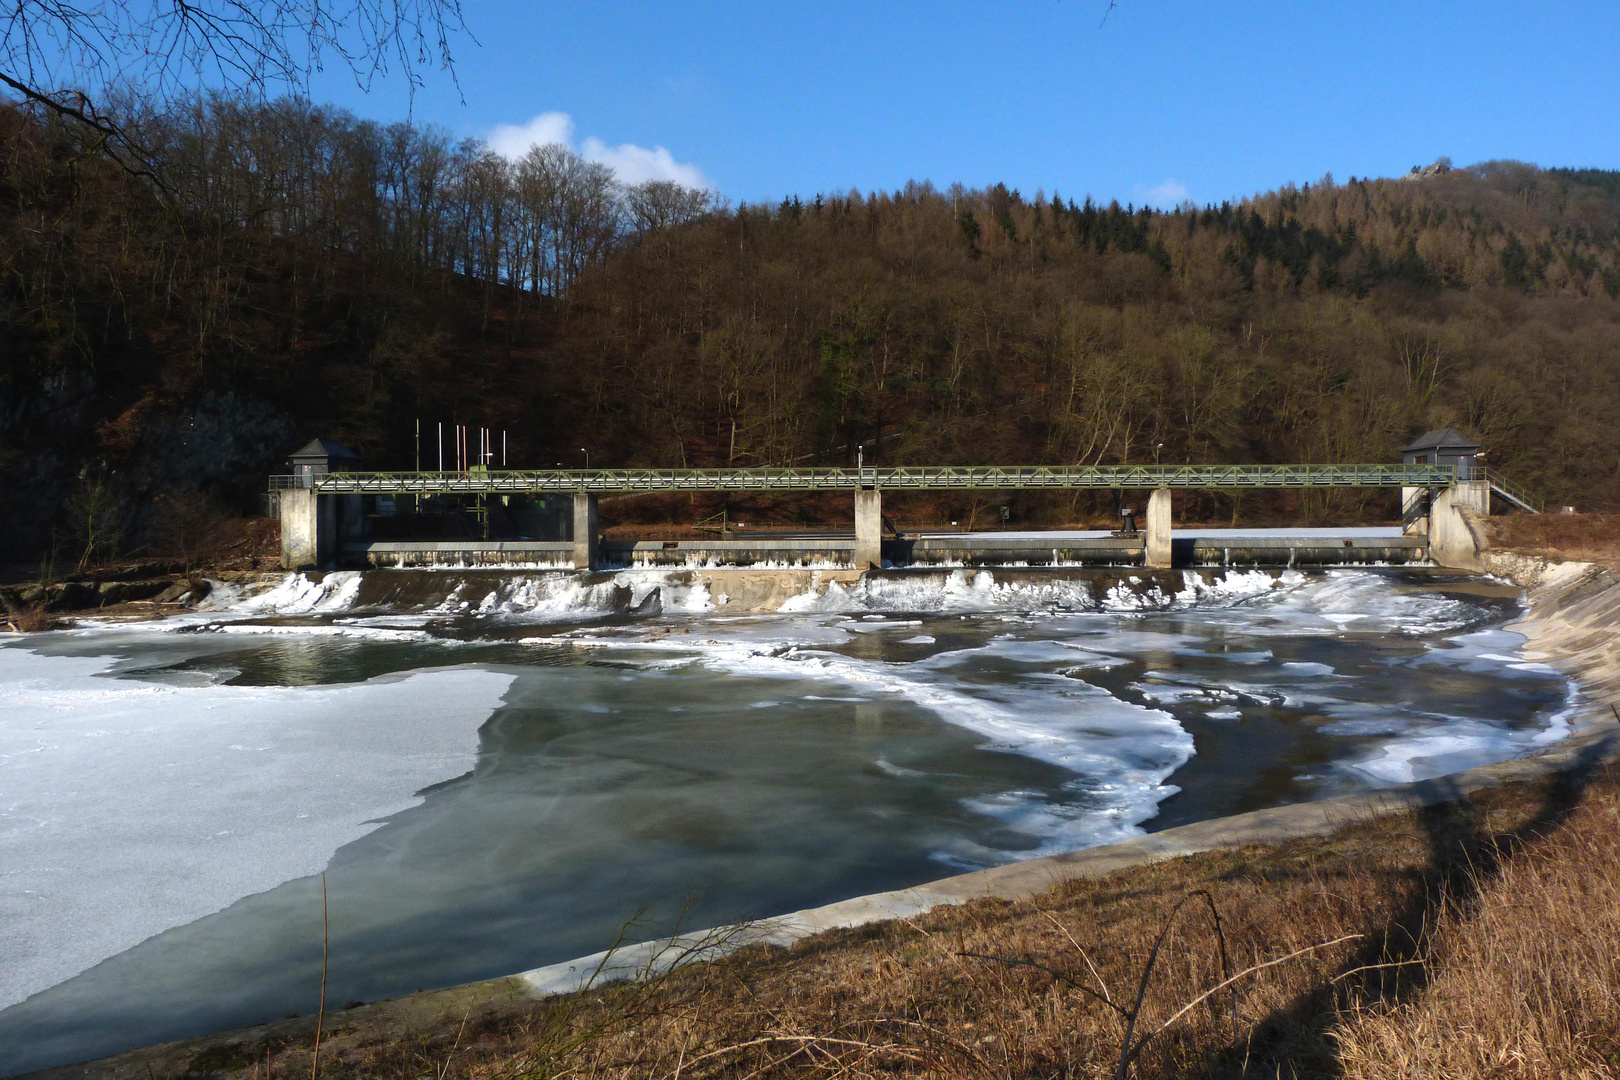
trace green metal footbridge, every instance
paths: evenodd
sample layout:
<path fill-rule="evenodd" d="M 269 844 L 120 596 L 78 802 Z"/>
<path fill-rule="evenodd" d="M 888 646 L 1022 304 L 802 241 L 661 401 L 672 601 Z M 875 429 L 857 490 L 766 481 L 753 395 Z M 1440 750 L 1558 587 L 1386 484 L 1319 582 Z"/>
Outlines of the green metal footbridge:
<path fill-rule="evenodd" d="M 1458 477 L 1454 466 L 1427 464 L 1294 464 L 1260 465 L 1027 466 L 848 468 L 495 470 L 475 468 L 464 472 L 383 472 L 349 471 L 271 477 L 271 489 L 310 488 L 322 494 L 470 494 L 568 493 L 607 494 L 684 491 L 745 492 L 798 492 L 870 490 L 1215 489 L 1319 488 L 1438 488 L 1453 485 Z"/>

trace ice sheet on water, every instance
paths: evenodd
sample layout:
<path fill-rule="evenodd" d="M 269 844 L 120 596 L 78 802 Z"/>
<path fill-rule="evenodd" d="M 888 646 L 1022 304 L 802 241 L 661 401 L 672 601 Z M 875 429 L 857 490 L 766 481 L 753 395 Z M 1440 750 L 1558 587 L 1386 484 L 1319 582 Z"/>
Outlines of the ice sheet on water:
<path fill-rule="evenodd" d="M 1343 763 L 1348 770 L 1387 784 L 1421 780 L 1515 757 L 1567 736 L 1580 698 L 1578 686 L 1568 685 L 1565 704 L 1538 727 L 1508 727 L 1487 718 L 1433 714 L 1358 719 L 1354 716 L 1323 728 L 1326 733 L 1382 737 L 1378 751 Z M 1443 665 L 1468 673 L 1543 675 L 1557 673 L 1543 665 L 1523 662 L 1516 649 L 1525 639 L 1509 631 L 1493 628 L 1454 636 L 1428 644 L 1425 653 L 1411 662 L 1416 667 Z M 1343 715 L 1345 710 L 1328 708 L 1329 715 Z"/>
<path fill-rule="evenodd" d="M 445 669 L 339 687 L 255 688 L 161 684 L 101 676 L 115 664 L 114 658 L 49 656 L 11 646 L 0 650 L 0 877 L 0 1008 L 14 1003 L 166 929 L 181 925 L 292 878 L 320 872 L 335 849 L 370 831 L 378 820 L 415 804 L 415 792 L 468 771 L 478 750 L 478 729 L 505 693 L 511 676 L 482 670 Z"/>
<path fill-rule="evenodd" d="M 951 848 L 938 856 L 952 865 L 983 865 L 1133 836 L 1174 788 L 1164 781 L 1192 755 L 1192 737 L 1166 712 L 1121 700 L 1078 675 L 1127 663 L 1122 659 L 1073 642 L 1002 635 L 973 648 L 948 649 L 908 663 L 875 660 L 828 651 L 851 640 L 851 632 L 913 631 L 921 620 L 853 619 L 841 614 L 799 614 L 765 618 L 700 621 L 701 634 L 658 636 L 644 624 L 581 628 L 544 639 L 547 643 L 613 649 L 649 668 L 673 664 L 697 664 L 714 671 L 749 678 L 780 678 L 830 683 L 829 693 L 805 695 L 804 700 L 878 701 L 895 696 L 986 738 L 986 749 L 1023 755 L 1069 770 L 1075 775 L 1059 805 L 1036 793 L 1007 793 L 974 808 L 1038 839 L 1038 849 L 1013 852 Z M 990 665 L 1009 677 L 985 682 L 963 678 Z M 914 610 L 915 595 L 901 594 L 900 610 Z M 907 641 L 935 644 L 934 635 L 913 635 Z M 668 660 L 650 659 L 648 654 L 671 654 Z"/>
<path fill-rule="evenodd" d="M 223 663 L 250 632 L 422 632 L 453 615 L 460 639 L 477 639 L 477 619 L 538 649 L 598 649 L 584 669 L 601 684 L 640 683 L 599 701 L 573 694 L 566 707 L 611 725 L 645 711 L 657 727 L 675 727 L 666 710 L 684 709 L 692 719 L 719 705 L 731 722 L 768 731 L 784 723 L 843 746 L 873 804 L 942 790 L 955 824 L 920 835 L 914 848 L 955 867 L 977 866 L 1106 842 L 1139 832 L 1180 784 L 1179 817 L 1219 805 L 1186 729 L 1256 752 L 1208 756 L 1213 768 L 1251 771 L 1259 800 L 1280 769 L 1330 790 L 1358 789 L 1506 756 L 1560 735 L 1559 726 L 1533 727 L 1533 710 L 1507 708 L 1494 726 L 1445 694 L 1453 671 L 1497 673 L 1472 683 L 1538 685 L 1513 635 L 1457 633 L 1482 620 L 1482 607 L 1449 603 L 1412 575 L 1199 572 L 1151 579 L 1169 585 L 1143 598 L 1146 577 L 1099 601 L 1084 580 L 987 572 L 889 575 L 804 596 L 779 615 L 719 615 L 690 575 L 650 569 L 613 575 L 453 573 L 411 584 L 409 605 L 382 607 L 393 572 L 369 573 L 359 589 L 342 576 L 282 578 L 262 597 L 215 597 L 222 608 L 153 625 L 230 624 L 219 637 L 168 637 L 158 644 L 169 658 L 203 650 Z M 262 790 L 241 795 L 246 813 L 269 820 L 250 835 L 214 805 L 225 793 L 182 791 L 195 832 L 159 832 L 149 848 L 118 831 L 157 819 L 120 788 L 82 816 L 61 818 L 83 834 L 61 850 L 106 844 L 106 866 L 54 868 L 43 855 L 24 860 L 44 885 L 25 895 L 0 875 L 0 925 L 19 927 L 65 873 L 88 895 L 62 905 L 61 930 L 32 944 L 30 986 L 73 972 L 38 965 L 70 933 L 110 950 L 147 931 L 104 909 L 120 875 L 179 920 L 205 871 L 257 872 L 245 853 L 289 875 L 319 870 L 330 850 L 425 783 L 456 774 L 470 759 L 475 728 L 501 684 L 439 682 L 440 671 L 391 682 L 283 691 L 203 686 L 224 667 L 169 685 L 98 678 L 93 661 L 81 672 L 54 667 L 52 685 L 115 695 L 108 735 L 79 732 L 79 743 L 144 746 L 121 773 L 207 788 L 240 773 L 267 779 Z M 443 761 L 392 785 L 371 776 L 364 753 L 392 730 L 377 719 L 439 698 L 470 713 L 428 730 L 410 744 Z M 356 805 L 332 809 L 329 837 L 316 842 L 275 816 L 279 802 L 322 787 L 327 762 L 360 762 Z M 311 760 L 273 742 L 291 715 L 326 718 L 357 743 Z M 1415 663 L 1430 686 L 1422 704 L 1403 699 L 1404 685 L 1364 694 L 1356 688 L 1397 682 Z M 418 647 L 377 650 L 440 665 L 446 656 L 431 635 Z M 1311 749 L 1300 757 L 1259 745 L 1284 726 Z M 208 725 L 245 718 L 246 734 L 215 740 Z M 7 777 L 23 774 L 0 760 L 0 811 L 12 806 Z M 175 898 L 148 868 L 179 866 Z M 920 720 L 920 709 L 974 735 L 967 738 Z M 64 805 L 104 798 L 62 784 Z M 14 843 L 15 816 L 0 818 L 0 844 Z M 97 938 L 102 922 L 129 931 L 121 941 Z M 0 711 L 0 755 L 9 747 L 8 711 Z M 18 969 L 9 945 L 0 940 L 0 967 Z M 1017 755 L 1062 767 L 1063 773 L 1004 756 Z M 237 761 L 270 758 L 256 775 Z M 682 699 L 660 691 L 688 679 Z M 847 846 L 848 833 L 830 838 L 828 850 Z M 536 624 L 514 635 L 502 623 Z M 534 678 L 552 678 L 549 656 Z M 278 652 L 266 642 L 242 652 Z"/>
<path fill-rule="evenodd" d="M 424 641 L 432 636 L 422 630 L 335 623 L 313 624 L 270 624 L 234 621 L 230 622 L 208 622 L 189 625 L 183 629 L 192 633 L 207 633 L 344 638 L 357 638 L 375 641 Z"/>
<path fill-rule="evenodd" d="M 1074 653 L 1057 643 L 998 638 L 979 648 L 949 651 L 912 664 L 871 661 L 818 650 L 756 651 L 719 648 L 705 654 L 703 662 L 711 668 L 750 677 L 825 680 L 863 689 L 874 699 L 896 695 L 986 739 L 985 748 L 1027 756 L 1074 772 L 1061 805 L 1033 792 L 1008 792 L 970 806 L 1039 839 L 1039 849 L 1014 853 L 967 849 L 942 851 L 939 857 L 954 865 L 982 865 L 1109 842 L 1137 834 L 1163 799 L 1177 790 L 1164 781 L 1193 755 L 1193 739 L 1169 713 L 1121 700 L 1100 687 L 1062 673 L 1035 669 L 1022 678 L 971 684 L 962 681 L 955 669 L 968 660 L 976 667 L 1034 665 L 1057 657 L 1072 661 Z"/>
<path fill-rule="evenodd" d="M 1375 753 L 1360 759 L 1344 763 L 1346 768 L 1386 785 L 1428 779 L 1526 754 L 1538 747 L 1563 738 L 1569 733 L 1568 721 L 1574 709 L 1567 708 L 1555 714 L 1542 729 L 1510 729 L 1489 721 L 1465 717 L 1438 718 L 1422 724 L 1392 725 L 1382 733 L 1370 728 L 1367 732 L 1388 736 Z"/>
<path fill-rule="evenodd" d="M 1423 656 L 1413 662 L 1421 666 L 1442 665 L 1459 668 L 1466 672 L 1497 670 L 1504 665 L 1511 670 L 1539 674 L 1556 674 L 1556 669 L 1546 664 L 1527 661 L 1519 649 L 1525 639 L 1520 635 L 1497 627 L 1484 630 L 1450 636 L 1438 642 L 1430 643 Z"/>
<path fill-rule="evenodd" d="M 1163 708 L 1204 703 L 1210 719 L 1234 719 L 1247 707 L 1308 709 L 1346 723 L 1357 720 L 1359 705 L 1327 688 L 1335 672 L 1331 664 L 1293 659 L 1272 665 L 1272 651 L 1253 647 L 1215 652 L 1208 637 L 1123 625 L 1118 616 L 1195 610 L 1212 623 L 1237 627 L 1246 637 L 1385 634 L 1436 639 L 1466 627 L 1480 615 L 1470 603 L 1371 571 L 1185 571 L 1173 593 L 1131 576 L 1098 597 L 1087 580 L 974 571 L 869 576 L 855 582 L 812 585 L 771 617 L 717 617 L 708 587 L 677 570 L 639 568 L 610 575 L 512 574 L 491 585 L 488 576 L 457 581 L 427 613 L 538 623 L 579 621 L 616 613 L 699 616 L 666 636 L 649 633 L 645 622 L 572 630 L 530 643 L 616 650 L 649 670 L 698 664 L 757 676 L 774 670 L 865 687 L 871 695 L 899 694 L 991 739 L 994 746 L 1067 766 L 1086 757 L 1080 746 L 1106 742 L 1129 756 L 1134 735 L 1066 730 L 1061 719 L 1048 718 L 1050 691 L 1040 700 L 1015 700 L 1014 690 L 965 686 L 955 669 L 996 661 L 1041 666 L 1092 696 L 1078 712 L 1104 718 L 1155 716 L 1175 727 Z M 910 663 L 888 663 L 817 651 L 860 635 L 901 631 L 910 645 L 937 645 L 935 633 L 918 631 L 918 620 L 886 617 L 898 614 L 984 616 L 1008 621 L 1009 633 L 983 649 L 947 650 Z M 1510 754 L 1527 737 L 1463 725 L 1447 728 L 1449 744 L 1421 724 L 1387 732 L 1388 750 L 1381 758 L 1348 765 L 1375 780 L 1428 769 L 1410 762 L 1450 762 Z M 1087 822 L 1040 819 L 1059 845 L 1072 844 L 1099 819 L 1134 828 L 1168 792 L 1161 781 L 1191 753 L 1190 739 L 1155 727 L 1157 754 L 1137 754 L 1152 766 L 1121 782 L 1106 810 L 1081 815 Z M 329 574 L 317 580 L 291 574 L 272 590 L 237 601 L 233 612 L 337 616 L 355 604 L 360 575 Z M 1129 686 L 1144 706 L 1122 701 L 1087 683 L 1083 674 L 1138 662 L 1157 666 L 1156 655 L 1217 658 L 1262 672 L 1256 679 L 1153 670 Z M 1432 662 L 1538 671 L 1516 652 L 1517 637 L 1492 630 L 1472 642 L 1467 635 L 1425 643 Z M 1102 789 L 1118 764 L 1084 761 Z M 1010 821 L 1017 815 L 1005 801 L 994 804 L 995 815 Z M 1027 627 L 1041 627 L 1048 640 L 1029 640 Z M 372 622 L 378 631 L 413 632 Z M 373 621 L 340 619 L 344 628 Z"/>
<path fill-rule="evenodd" d="M 1413 637 L 1452 632 L 1479 621 L 1481 610 L 1464 600 L 1438 592 L 1402 587 L 1383 574 L 1361 570 L 1330 570 L 1317 575 L 1301 576 L 1296 587 L 1277 591 L 1256 605 L 1253 612 L 1269 616 L 1275 621 L 1270 627 L 1257 620 L 1246 627 L 1254 632 L 1286 634 L 1327 633 L 1387 633 Z"/>

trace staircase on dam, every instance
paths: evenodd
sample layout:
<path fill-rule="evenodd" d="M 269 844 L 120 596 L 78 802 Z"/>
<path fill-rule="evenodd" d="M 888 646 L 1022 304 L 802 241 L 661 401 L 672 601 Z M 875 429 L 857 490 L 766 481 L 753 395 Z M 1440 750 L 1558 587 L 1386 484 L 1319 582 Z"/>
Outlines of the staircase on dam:
<path fill-rule="evenodd" d="M 1512 480 L 1497 470 L 1488 470 L 1479 466 L 1475 471 L 1475 475 L 1486 479 L 1492 492 L 1501 497 L 1517 508 L 1529 513 L 1538 514 L 1543 511 L 1543 504 L 1537 499 L 1522 485 Z"/>

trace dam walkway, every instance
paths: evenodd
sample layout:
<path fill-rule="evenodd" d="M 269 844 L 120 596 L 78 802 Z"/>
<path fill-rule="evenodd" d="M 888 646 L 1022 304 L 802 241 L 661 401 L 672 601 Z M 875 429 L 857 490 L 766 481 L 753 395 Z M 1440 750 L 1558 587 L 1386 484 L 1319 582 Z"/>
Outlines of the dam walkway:
<path fill-rule="evenodd" d="M 431 471 L 396 472 L 338 471 L 312 475 L 271 476 L 271 490 L 307 487 L 324 494 L 612 494 L 670 492 L 798 492 L 877 490 L 1137 490 L 1178 489 L 1447 487 L 1458 481 L 1455 466 L 1436 464 L 1029 466 L 847 468 L 496 470 L 477 467 L 459 472 Z"/>
<path fill-rule="evenodd" d="M 491 470 L 386 472 L 339 469 L 270 477 L 282 520 L 283 562 L 288 568 L 336 565 L 525 565 L 590 569 L 629 566 L 717 566 L 881 568 L 885 566 L 1206 565 L 1288 565 L 1331 562 L 1412 562 L 1433 557 L 1434 544 L 1461 533 L 1452 508 L 1465 504 L 1487 515 L 1492 485 L 1482 478 L 1460 479 L 1456 467 L 1440 463 L 1081 466 L 949 466 L 880 468 Z M 854 534 L 726 540 L 615 542 L 601 540 L 597 521 L 600 496 L 671 492 L 806 493 L 848 491 L 854 498 Z M 886 535 L 881 503 L 884 491 L 1104 490 L 1149 492 L 1141 533 L 1022 533 Z M 1171 526 L 1171 491 L 1195 490 L 1401 488 L 1404 525 L 1397 535 L 1311 536 L 1309 530 L 1223 538 L 1213 533 L 1173 536 Z M 571 541 L 372 542 L 364 537 L 367 496 L 467 496 L 476 500 L 515 495 L 568 495 L 574 500 Z"/>

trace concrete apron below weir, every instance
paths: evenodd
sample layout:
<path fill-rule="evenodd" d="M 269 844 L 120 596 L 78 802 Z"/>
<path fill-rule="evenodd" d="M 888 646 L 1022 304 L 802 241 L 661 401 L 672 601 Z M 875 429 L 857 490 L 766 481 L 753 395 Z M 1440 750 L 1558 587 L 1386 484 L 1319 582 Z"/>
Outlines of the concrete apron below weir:
<path fill-rule="evenodd" d="M 765 920 L 657 939 L 507 976 L 370 1004 L 333 1014 L 331 1021 L 351 1038 L 394 1039 L 462 1020 L 471 1012 L 518 1008 L 539 999 L 607 981 L 642 978 L 757 944 L 785 946 L 824 931 L 919 915 L 936 907 L 987 898 L 1013 901 L 1034 898 L 1067 880 L 1098 878 L 1119 870 L 1203 852 L 1327 835 L 1372 816 L 1450 802 L 1487 787 L 1587 770 L 1620 757 L 1620 715 L 1605 704 L 1571 721 L 1573 735 L 1536 754 L 1429 780 L 1331 799 L 1271 808 L 1171 828 L 1110 845 L 1003 865 L 904 889 L 858 897 Z M 1512 626 L 1528 635 L 1527 646 L 1600 692 L 1611 690 L 1615 655 L 1620 648 L 1612 631 L 1595 640 L 1591 630 L 1620 623 L 1620 582 L 1583 564 L 1557 564 L 1498 556 L 1489 569 L 1524 586 L 1535 585 L 1529 615 Z M 192 1057 L 206 1049 L 309 1038 L 317 1019 L 303 1017 L 161 1045 L 29 1075 L 49 1079 L 136 1080 L 156 1072 L 184 1071 Z M 1587 683 L 1599 671 L 1610 676 Z"/>

